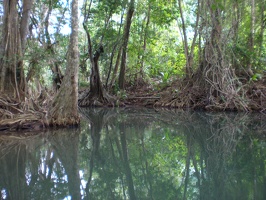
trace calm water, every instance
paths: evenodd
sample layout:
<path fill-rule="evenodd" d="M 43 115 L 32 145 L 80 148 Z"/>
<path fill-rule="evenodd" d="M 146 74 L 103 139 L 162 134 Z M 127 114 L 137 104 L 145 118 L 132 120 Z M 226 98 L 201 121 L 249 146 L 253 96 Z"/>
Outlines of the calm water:
<path fill-rule="evenodd" d="M 266 199 L 266 128 L 266 116 L 261 114 L 188 112 L 145 109 L 88 109 L 81 112 L 84 118 L 80 128 L 64 129 L 50 131 L 26 138 L 22 137 L 0 137 L 0 181 L 1 199 L 24 200 L 78 199 L 117 200 L 131 199 L 168 200 L 182 199 L 225 200 Z"/>

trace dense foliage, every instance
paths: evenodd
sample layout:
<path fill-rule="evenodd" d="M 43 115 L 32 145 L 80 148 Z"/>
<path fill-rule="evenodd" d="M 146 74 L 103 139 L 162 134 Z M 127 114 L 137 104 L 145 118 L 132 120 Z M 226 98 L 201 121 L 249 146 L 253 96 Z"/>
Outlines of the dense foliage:
<path fill-rule="evenodd" d="M 261 0 L 239 1 L 208 1 L 209 4 L 205 1 L 175 0 L 166 1 L 158 0 L 135 1 L 134 14 L 129 38 L 126 73 L 126 83 L 135 84 L 140 78 L 150 82 L 153 77 L 162 82 L 167 82 L 173 78 L 186 76 L 187 56 L 193 56 L 194 60 L 191 66 L 193 74 L 199 68 L 199 64 L 202 60 L 203 52 L 210 37 L 212 26 L 210 22 L 212 13 L 208 10 L 208 5 L 212 11 L 220 12 L 219 21 L 219 28 L 221 32 L 221 41 L 227 47 L 223 50 L 228 58 L 229 65 L 236 70 L 239 76 L 248 75 L 248 80 L 258 80 L 265 69 L 265 44 L 264 40 L 265 34 L 265 1 Z M 23 58 L 27 80 L 32 89 L 38 88 L 40 84 L 51 89 L 53 81 L 64 73 L 67 50 L 68 38 L 70 31 L 70 1 L 53 1 L 47 0 L 45 1 L 35 1 L 31 12 L 29 26 L 25 56 Z M 90 31 L 93 48 L 97 49 L 99 45 L 103 45 L 104 51 L 100 59 L 100 71 L 103 83 L 107 86 L 111 83 L 111 76 L 117 76 L 118 71 L 114 69 L 121 50 L 123 29 L 128 2 L 116 0 L 114 1 L 85 1 L 91 5 L 88 22 L 86 28 Z M 87 54 L 87 43 L 85 33 L 80 25 L 80 53 L 81 57 L 80 76 L 80 86 L 86 85 L 90 71 Z M 80 23 L 84 17 L 84 2 L 80 2 Z M 18 1 L 18 13 L 21 13 L 21 6 L 22 2 Z M 252 74 L 248 74 L 248 70 L 252 70 Z M 195 47 L 191 48 L 192 43 Z M 200 18 L 196 19 L 199 14 Z M 60 72 L 56 68 L 58 67 Z"/>

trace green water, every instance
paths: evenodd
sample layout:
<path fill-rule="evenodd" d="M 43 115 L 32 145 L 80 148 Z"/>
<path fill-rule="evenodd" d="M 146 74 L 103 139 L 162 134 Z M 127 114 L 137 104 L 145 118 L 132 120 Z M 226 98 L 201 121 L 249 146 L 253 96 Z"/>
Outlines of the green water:
<path fill-rule="evenodd" d="M 131 199 L 168 200 L 183 199 L 192 200 L 196 199 L 209 200 L 240 200 L 251 199 L 255 200 L 266 199 L 266 116 L 261 114 L 231 113 L 211 113 L 126 108 L 128 109 L 89 109 L 81 111 L 83 118 L 80 128 L 52 130 L 27 137 L 0 137 L 0 181 L 1 199 L 24 200 L 78 199 L 117 200 Z"/>

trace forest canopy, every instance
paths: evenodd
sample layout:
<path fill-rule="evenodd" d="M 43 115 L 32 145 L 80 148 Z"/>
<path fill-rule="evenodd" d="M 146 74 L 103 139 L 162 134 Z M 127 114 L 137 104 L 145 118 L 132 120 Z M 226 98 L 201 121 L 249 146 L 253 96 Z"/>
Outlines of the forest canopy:
<path fill-rule="evenodd" d="M 131 0 L 72 0 L 34 0 L 9 0 L 0 1 L 0 13 L 1 39 L 0 60 L 1 118 L 7 120 L 13 119 L 13 114 L 23 114 L 30 110 L 38 114 L 38 119 L 57 117 L 59 110 L 71 110 L 68 114 L 64 113 L 61 121 L 48 119 L 48 124 L 77 124 L 79 119 L 68 119 L 67 115 L 72 115 L 73 108 L 77 113 L 77 105 L 82 106 L 125 106 L 129 104 L 140 104 L 146 106 L 158 106 L 180 108 L 189 108 L 209 110 L 228 110 L 249 111 L 253 110 L 265 112 L 266 104 L 266 82 L 265 78 L 266 64 L 266 45 L 265 41 L 266 11 L 266 0 L 237 0 L 233 1 L 225 0 L 145 0 L 141 1 Z M 61 91 L 71 89 L 71 95 Z M 61 105 L 71 101 L 66 109 Z M 76 97 L 69 101 L 70 96 Z"/>

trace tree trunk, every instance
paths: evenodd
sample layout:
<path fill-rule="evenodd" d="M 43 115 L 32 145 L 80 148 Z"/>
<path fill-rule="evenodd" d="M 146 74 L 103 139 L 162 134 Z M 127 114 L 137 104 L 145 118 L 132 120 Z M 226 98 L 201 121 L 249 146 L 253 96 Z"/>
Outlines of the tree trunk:
<path fill-rule="evenodd" d="M 137 74 L 136 83 L 138 86 L 139 82 L 142 82 L 143 84 L 144 80 L 144 72 L 145 56 L 147 45 L 147 41 L 149 28 L 150 18 L 151 9 L 151 5 L 149 2 L 147 13 L 144 18 L 142 25 L 141 32 L 140 41 L 143 42 L 142 46 L 142 50 L 139 50 L 138 59 L 140 69 L 139 70 L 139 74 Z"/>
<path fill-rule="evenodd" d="M 19 100 L 24 100 L 25 92 L 25 79 L 23 67 L 22 56 L 22 47 L 20 33 L 20 29 L 18 13 L 17 6 L 18 0 L 11 0 L 9 1 L 4 1 L 3 4 L 4 9 L 3 24 L 3 28 L 1 45 L 0 54 L 0 88 L 1 92 L 11 97 L 13 97 Z M 23 22 L 27 20 L 23 20 Z"/>
<path fill-rule="evenodd" d="M 204 18 L 211 20 L 206 23 L 204 28 L 207 33 L 205 36 L 205 45 L 203 53 L 203 60 L 199 68 L 197 73 L 201 74 L 199 79 L 196 81 L 196 84 L 200 85 L 202 91 L 205 91 L 206 97 L 206 108 L 211 110 L 215 109 L 220 110 L 230 110 L 235 109 L 248 111 L 248 106 L 243 97 L 240 98 L 239 93 L 237 89 L 237 82 L 238 80 L 231 66 L 231 63 L 227 55 L 227 46 L 230 40 L 228 40 L 229 36 L 226 32 L 225 25 L 223 19 L 221 7 L 217 1 L 213 0 L 208 0 L 205 5 L 206 12 Z"/>
<path fill-rule="evenodd" d="M 264 46 L 263 48 L 264 40 L 264 36 L 265 38 L 264 34 L 266 26 L 266 12 L 265 14 L 266 2 L 263 0 L 262 0 L 260 4 L 260 10 L 261 22 L 259 36 L 259 47 L 258 58 L 263 57 L 263 52 Z M 257 59 L 259 60 L 259 64 L 260 66 L 264 64 L 263 63 L 262 59 Z"/>
<path fill-rule="evenodd" d="M 110 85 L 110 88 L 112 88 L 116 80 L 118 72 L 119 65 L 121 57 L 121 52 L 122 48 L 120 47 L 117 54 L 116 62 L 113 73 Z"/>
<path fill-rule="evenodd" d="M 112 76 L 109 86 L 109 89 L 112 88 L 117 78 L 118 71 L 121 55 L 122 46 L 123 45 L 119 44 L 119 47 L 117 51 L 117 55 L 115 65 Z M 124 16 L 124 9 L 125 11 L 124 7 L 121 14 L 120 22 L 119 31 L 118 36 L 119 36 L 117 40 L 117 44 L 121 40 L 119 39 L 121 34 L 122 25 Z"/>
<path fill-rule="evenodd" d="M 193 68 L 194 58 L 194 50 L 196 43 L 196 39 L 198 35 L 198 27 L 200 15 L 200 1 L 198 0 L 197 3 L 197 12 L 196 19 L 195 23 L 194 34 L 190 49 L 189 48 L 187 36 L 186 24 L 185 23 L 185 18 L 182 7 L 183 5 L 181 4 L 183 4 L 182 0 L 178 0 L 182 27 L 183 39 L 184 50 L 186 59 L 186 69 L 185 67 L 186 73 L 186 78 L 189 79 L 192 77 L 193 72 Z"/>
<path fill-rule="evenodd" d="M 87 36 L 88 46 L 88 56 L 91 62 L 91 66 L 90 85 L 90 89 L 89 91 L 85 91 L 81 96 L 78 102 L 79 106 L 101 106 L 108 101 L 104 98 L 102 83 L 101 83 L 99 70 L 98 61 L 100 56 L 104 51 L 102 44 L 97 50 L 96 50 L 94 54 L 93 54 L 91 38 L 90 33 L 86 25 L 88 21 L 90 10 L 92 4 L 92 0 L 91 0 L 89 5 L 87 5 L 87 0 L 84 3 L 84 12 L 85 10 L 84 16 L 83 27 L 85 31 Z"/>
<path fill-rule="evenodd" d="M 178 0 L 180 15 L 182 23 L 183 40 L 184 49 L 186 60 L 186 77 L 189 78 L 191 77 L 192 73 L 192 69 L 190 65 L 189 64 L 189 54 L 188 43 L 186 31 L 185 25 L 185 21 L 182 7 L 183 7 L 181 0 Z"/>
<path fill-rule="evenodd" d="M 249 76 L 253 76 L 252 66 L 253 62 L 253 57 L 255 56 L 254 49 L 254 44 L 255 26 L 255 22 L 256 18 L 255 13 L 255 0 L 251 0 L 250 2 L 251 6 L 251 11 L 250 9 L 251 14 L 250 23 L 250 31 L 248 39 L 248 43 L 247 43 L 249 54 L 248 52 L 247 59 L 247 72 Z"/>
<path fill-rule="evenodd" d="M 52 125 L 64 126 L 69 125 L 75 125 L 79 123 L 78 104 L 78 73 L 79 61 L 78 38 L 78 27 L 79 29 L 78 22 L 79 24 L 78 15 L 78 0 L 72 0 L 71 23 L 71 28 L 72 32 L 71 33 L 67 59 L 67 65 L 66 74 L 64 78 L 61 86 L 57 94 L 49 111 L 48 116 L 49 124 Z"/>
<path fill-rule="evenodd" d="M 93 56 L 92 60 L 91 61 L 92 68 L 90 78 L 90 97 L 91 99 L 95 98 L 101 101 L 104 101 L 103 92 L 102 83 L 101 83 L 99 70 L 98 61 L 100 56 L 104 51 L 102 46 L 100 46 L 98 50 L 97 50 Z"/>
<path fill-rule="evenodd" d="M 21 39 L 21 46 L 23 54 L 25 52 L 27 37 L 29 31 L 28 24 L 29 24 L 30 12 L 31 12 L 34 1 L 35 0 L 23 0 L 23 14 L 21 20 L 21 27 L 20 31 Z"/>
<path fill-rule="evenodd" d="M 247 56 L 249 56 L 247 60 L 248 60 L 247 67 L 247 71 L 249 76 L 252 76 L 253 74 L 252 67 L 253 61 L 252 57 L 255 56 L 254 51 L 254 43 L 255 27 L 255 22 L 256 18 L 255 13 L 255 0 L 251 0 L 251 25 L 249 38 L 248 43 L 249 55 Z"/>
<path fill-rule="evenodd" d="M 46 40 L 44 41 L 46 49 L 45 49 L 49 56 L 49 65 L 52 72 L 53 87 L 54 91 L 58 91 L 62 83 L 63 77 L 62 73 L 60 69 L 59 62 L 57 58 L 55 58 L 55 54 L 56 54 L 54 47 L 54 44 L 52 43 L 49 31 L 49 23 L 50 17 L 52 13 L 53 7 L 53 1 L 51 0 L 49 0 L 48 5 L 48 6 L 44 22 L 44 32 L 45 38 Z"/>
<path fill-rule="evenodd" d="M 112 88 L 113 85 L 116 77 L 117 77 L 117 75 L 119 63 L 121 52 L 121 46 L 120 41 L 119 43 L 121 33 L 122 25 L 123 21 L 124 11 L 122 11 L 120 23 L 117 40 L 113 48 L 112 55 L 111 53 L 111 58 L 109 70 L 106 82 L 106 88 L 108 88 L 108 83 L 110 76 L 112 68 L 112 66 L 115 54 L 115 51 L 119 52 L 118 53 L 116 62 L 112 77 L 111 82 L 109 86 L 109 89 Z M 118 45 L 119 47 L 117 51 L 117 49 Z"/>
<path fill-rule="evenodd" d="M 122 51 L 122 55 L 119 78 L 119 88 L 122 90 L 126 89 L 125 88 L 125 75 L 126 65 L 127 49 L 130 32 L 131 23 L 134 11 L 134 8 L 135 0 L 131 0 L 129 4 L 129 6 L 126 19 L 125 27 L 124 27 Z"/>
<path fill-rule="evenodd" d="M 112 69 L 114 57 L 115 57 L 115 52 L 117 51 L 117 47 L 118 43 L 116 43 L 113 47 L 112 52 L 110 57 L 110 61 L 109 68 L 105 84 L 105 88 L 108 88 L 108 84 L 110 77 Z"/>

